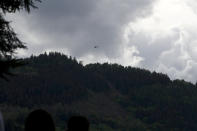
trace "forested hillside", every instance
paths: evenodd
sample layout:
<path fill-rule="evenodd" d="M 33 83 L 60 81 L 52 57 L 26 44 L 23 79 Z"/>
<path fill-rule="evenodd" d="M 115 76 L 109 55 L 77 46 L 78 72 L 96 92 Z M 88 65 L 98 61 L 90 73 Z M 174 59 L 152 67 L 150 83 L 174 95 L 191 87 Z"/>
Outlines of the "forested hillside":
<path fill-rule="evenodd" d="M 57 131 L 64 131 L 65 129 L 67 119 L 72 115 L 79 114 L 87 117 L 90 121 L 92 131 L 110 131 L 121 130 L 119 131 L 142 130 L 174 130 L 197 130 L 197 86 L 183 80 L 170 80 L 167 75 L 133 67 L 126 67 L 116 64 L 110 64 L 106 63 L 102 64 L 91 64 L 84 66 L 74 58 L 58 53 L 52 52 L 48 54 L 43 54 L 24 59 L 25 66 L 13 70 L 15 76 L 9 77 L 9 81 L 1 79 L 0 82 L 0 108 L 4 115 L 7 131 L 21 131 L 24 127 L 24 121 L 28 113 L 34 109 L 41 108 L 45 109 L 50 112 L 55 120 Z"/>

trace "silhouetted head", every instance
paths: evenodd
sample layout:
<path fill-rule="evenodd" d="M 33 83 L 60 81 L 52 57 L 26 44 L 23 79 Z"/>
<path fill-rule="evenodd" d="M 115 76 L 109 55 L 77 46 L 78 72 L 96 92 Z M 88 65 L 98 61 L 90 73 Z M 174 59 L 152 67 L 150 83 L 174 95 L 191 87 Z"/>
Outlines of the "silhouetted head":
<path fill-rule="evenodd" d="M 52 119 L 52 118 L 49 113 L 43 110 L 39 109 L 40 110 L 36 110 L 30 113 L 26 120 L 25 125 L 25 131 L 55 131 L 55 128 L 54 123 Z"/>
<path fill-rule="evenodd" d="M 79 116 L 74 116 L 70 118 L 67 125 L 68 130 L 66 131 L 89 131 L 89 122 L 85 117 Z"/>

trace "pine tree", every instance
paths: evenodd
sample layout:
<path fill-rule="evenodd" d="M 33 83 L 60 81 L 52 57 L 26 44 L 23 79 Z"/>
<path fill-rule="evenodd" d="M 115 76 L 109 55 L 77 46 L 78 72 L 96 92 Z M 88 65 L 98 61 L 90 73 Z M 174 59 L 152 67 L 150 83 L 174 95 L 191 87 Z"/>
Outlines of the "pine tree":
<path fill-rule="evenodd" d="M 19 58 L 18 60 L 15 56 L 17 48 L 18 49 L 24 49 L 26 48 L 25 43 L 20 40 L 19 39 L 14 31 L 9 24 L 9 22 L 5 20 L 4 15 L 11 12 L 13 13 L 20 10 L 25 9 L 28 13 L 30 12 L 30 8 L 37 8 L 34 4 L 34 2 L 35 1 L 30 0 L 0 0 L 0 77 L 6 79 L 5 75 L 11 75 L 10 70 L 11 69 L 19 66 L 23 64 Z M 38 0 L 34 0 L 36 1 L 40 1 Z"/>

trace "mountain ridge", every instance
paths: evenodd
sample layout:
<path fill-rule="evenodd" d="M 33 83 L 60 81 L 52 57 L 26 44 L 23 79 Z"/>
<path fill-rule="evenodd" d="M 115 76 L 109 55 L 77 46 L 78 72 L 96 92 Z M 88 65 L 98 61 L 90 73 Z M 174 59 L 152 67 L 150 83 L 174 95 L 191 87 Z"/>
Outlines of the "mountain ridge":
<path fill-rule="evenodd" d="M 100 130 L 106 131 L 115 130 L 188 130 L 196 130 L 197 112 L 197 92 L 196 85 L 182 80 L 172 80 L 165 74 L 153 72 L 143 69 L 122 66 L 117 64 L 100 63 L 83 65 L 74 58 L 55 52 L 50 52 L 49 54 L 45 53 L 38 56 L 33 56 L 23 59 L 26 65 L 12 71 L 17 75 L 13 77 L 9 77 L 10 81 L 8 82 L 0 79 L 0 107 L 5 117 L 6 126 L 8 131 L 16 131 L 24 129 L 24 120 L 28 113 L 34 109 L 43 108 L 51 113 L 56 123 L 57 131 L 63 131 L 65 126 L 65 122 L 71 115 L 78 114 L 86 116 L 90 120 L 91 126 L 91 130 L 95 131 Z"/>

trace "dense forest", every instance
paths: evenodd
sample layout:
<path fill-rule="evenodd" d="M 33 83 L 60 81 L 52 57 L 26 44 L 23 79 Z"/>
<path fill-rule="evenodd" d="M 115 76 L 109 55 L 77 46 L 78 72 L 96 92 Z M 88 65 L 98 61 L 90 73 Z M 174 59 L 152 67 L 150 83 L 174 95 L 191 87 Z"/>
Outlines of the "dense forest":
<path fill-rule="evenodd" d="M 143 69 L 122 66 L 117 64 L 109 64 L 111 63 L 98 64 L 100 63 L 84 65 L 73 57 L 69 57 L 63 54 L 55 52 L 51 52 L 24 59 L 25 65 L 16 69 L 12 70 L 14 76 L 8 76 L 8 81 L 0 78 L 0 109 L 4 115 L 5 123 L 7 131 L 22 131 L 24 127 L 24 120 L 31 111 L 38 108 L 44 109 L 51 113 L 56 124 L 57 131 L 64 131 L 66 127 L 66 123 L 69 117 L 73 115 L 82 115 L 88 118 L 91 124 L 91 131 L 128 131 L 133 130 L 137 131 L 150 130 L 159 130 L 163 131 L 170 130 L 176 131 L 177 130 L 197 130 L 197 89 L 195 84 L 181 80 L 172 80 L 165 74 L 153 72 Z"/>

